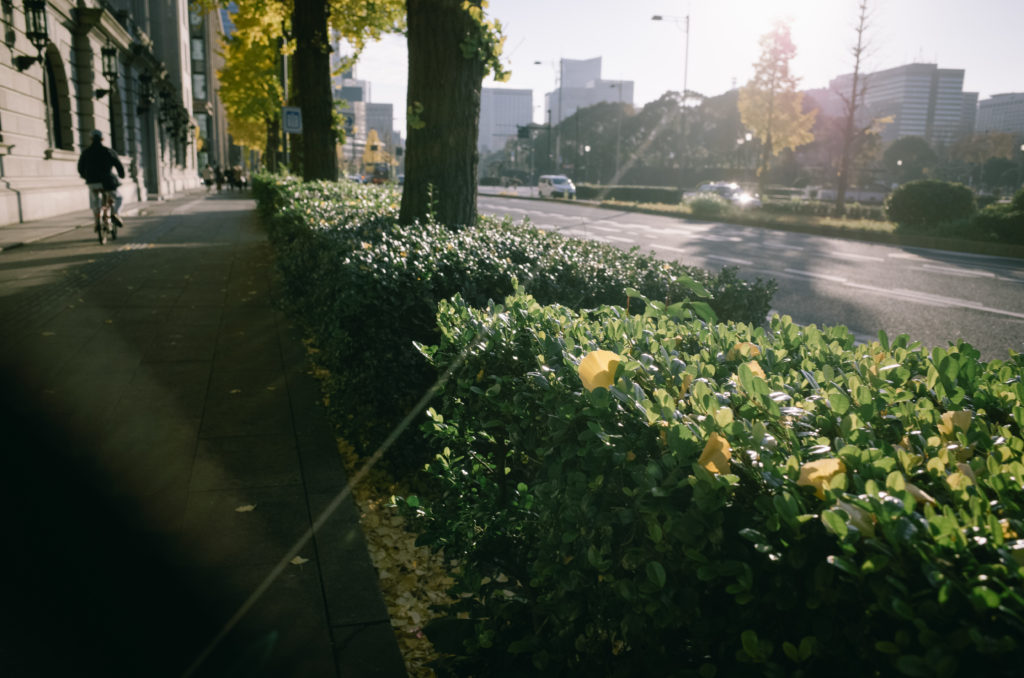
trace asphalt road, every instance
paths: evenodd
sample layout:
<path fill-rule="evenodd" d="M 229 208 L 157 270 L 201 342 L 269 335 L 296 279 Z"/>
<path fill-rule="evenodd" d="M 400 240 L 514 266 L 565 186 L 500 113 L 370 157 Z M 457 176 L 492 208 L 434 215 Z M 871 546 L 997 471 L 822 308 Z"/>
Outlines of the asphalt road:
<path fill-rule="evenodd" d="M 774 278 L 779 284 L 771 312 L 789 315 L 799 324 L 845 325 L 862 341 L 874 340 L 882 329 L 892 338 L 903 333 L 927 347 L 945 346 L 961 338 L 977 348 L 986 360 L 1007 358 L 1009 350 L 1024 352 L 1024 260 L 886 245 L 621 211 L 568 202 L 536 201 L 481 195 L 477 201 L 481 214 L 507 215 L 517 221 L 526 217 L 537 227 L 571 236 L 597 240 L 626 249 L 636 246 L 659 257 L 713 270 L 735 265 L 743 278 Z"/>

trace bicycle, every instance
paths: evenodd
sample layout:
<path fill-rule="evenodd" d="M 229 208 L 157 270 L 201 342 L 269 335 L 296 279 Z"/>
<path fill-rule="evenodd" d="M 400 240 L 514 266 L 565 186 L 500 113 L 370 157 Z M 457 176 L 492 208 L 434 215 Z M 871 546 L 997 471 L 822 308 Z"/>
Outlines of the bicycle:
<path fill-rule="evenodd" d="M 104 190 L 101 184 L 89 184 L 90 187 L 100 203 L 99 222 L 96 228 L 98 238 L 101 245 L 105 245 L 109 239 L 116 240 L 117 236 L 117 226 L 113 219 L 113 215 L 114 195 L 113 191 Z"/>

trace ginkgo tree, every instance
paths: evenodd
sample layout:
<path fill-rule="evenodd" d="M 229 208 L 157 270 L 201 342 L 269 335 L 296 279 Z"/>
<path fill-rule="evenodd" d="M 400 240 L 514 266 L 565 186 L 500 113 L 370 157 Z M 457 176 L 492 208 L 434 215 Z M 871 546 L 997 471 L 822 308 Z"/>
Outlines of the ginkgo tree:
<path fill-rule="evenodd" d="M 739 92 L 738 106 L 743 125 L 754 133 L 761 141 L 762 150 L 758 171 L 760 183 L 764 183 L 771 158 L 785 149 L 795 149 L 814 140 L 812 129 L 817 111 L 803 112 L 803 94 L 797 90 L 798 78 L 791 73 L 790 63 L 796 53 L 796 47 L 792 40 L 789 26 L 784 22 L 778 22 L 771 31 L 760 38 L 761 56 L 754 65 L 755 71 L 753 78 Z"/>
<path fill-rule="evenodd" d="M 475 223 L 476 217 L 479 112 L 483 77 L 491 72 L 498 81 L 508 78 L 500 61 L 503 40 L 500 23 L 485 18 L 486 3 L 481 0 L 407 0 L 407 32 L 409 63 L 407 98 L 407 140 L 405 181 L 399 219 L 406 224 L 431 217 L 451 227 Z"/>
<path fill-rule="evenodd" d="M 278 147 L 281 110 L 286 103 L 293 103 L 302 108 L 304 116 L 303 134 L 292 136 L 301 151 L 303 178 L 337 178 L 336 149 L 337 140 L 329 61 L 332 38 L 344 38 L 354 51 L 343 61 L 343 68 L 354 62 L 367 43 L 380 38 L 384 33 L 403 30 L 405 9 L 403 0 L 296 0 L 195 0 L 194 5 L 205 12 L 225 8 L 230 9 L 234 31 L 223 39 L 224 66 L 218 73 L 221 98 L 225 105 L 229 130 L 236 142 L 246 147 L 264 149 L 273 168 Z M 285 58 L 293 56 L 288 74 L 283 73 Z M 287 102 L 282 75 L 290 76 Z"/>
<path fill-rule="evenodd" d="M 220 85 L 219 93 L 227 114 L 228 130 L 236 143 L 244 147 L 263 151 L 268 162 L 275 168 L 281 110 L 284 100 L 280 76 L 282 48 L 286 48 L 282 38 L 290 8 L 277 0 L 251 1 L 238 4 L 232 19 L 236 30 L 229 36 L 225 36 L 223 46 L 224 66 L 217 74 Z"/>

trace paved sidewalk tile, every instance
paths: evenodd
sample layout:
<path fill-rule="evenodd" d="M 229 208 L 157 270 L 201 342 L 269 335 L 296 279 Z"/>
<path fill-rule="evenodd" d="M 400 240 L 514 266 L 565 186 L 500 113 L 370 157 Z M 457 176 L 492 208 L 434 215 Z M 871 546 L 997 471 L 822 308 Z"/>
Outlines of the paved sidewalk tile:
<path fill-rule="evenodd" d="M 202 194 L 152 206 L 127 220 L 119 240 L 101 247 L 88 229 L 75 227 L 80 215 L 0 231 L 0 426 L 4 434 L 0 459 L 0 587 L 0 676 L 9 677 L 54 675 L 147 677 L 182 676 L 209 649 L 190 675 L 328 678 L 406 675 L 352 501 L 348 498 L 258 597 L 253 595 L 347 481 L 316 383 L 307 372 L 302 344 L 275 301 L 273 259 L 250 199 L 234 194 Z M 211 649 L 210 645 L 243 603 L 249 611 Z M 16 235 L 28 244 L 8 250 Z"/>

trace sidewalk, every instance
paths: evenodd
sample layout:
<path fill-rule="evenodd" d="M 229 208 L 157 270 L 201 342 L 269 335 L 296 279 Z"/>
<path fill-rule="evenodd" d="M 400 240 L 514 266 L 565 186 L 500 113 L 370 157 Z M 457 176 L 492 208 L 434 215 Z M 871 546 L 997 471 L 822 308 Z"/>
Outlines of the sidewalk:
<path fill-rule="evenodd" d="M 405 676 L 352 500 L 347 499 L 291 562 L 281 560 L 347 482 L 314 380 L 307 372 L 301 340 L 276 305 L 271 253 L 250 199 L 237 193 L 201 194 L 145 205 L 143 213 L 126 217 L 119 239 L 103 247 L 95 240 L 89 212 L 0 229 L 0 432 L 0 527 L 4 535 L 0 549 L 0 676 L 246 676 L 318 677 Z M 235 613 L 280 562 L 285 566 L 248 612 L 192 674 L 186 673 Z"/>

